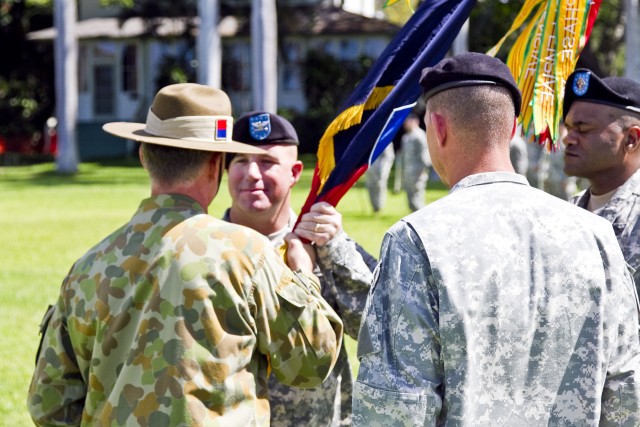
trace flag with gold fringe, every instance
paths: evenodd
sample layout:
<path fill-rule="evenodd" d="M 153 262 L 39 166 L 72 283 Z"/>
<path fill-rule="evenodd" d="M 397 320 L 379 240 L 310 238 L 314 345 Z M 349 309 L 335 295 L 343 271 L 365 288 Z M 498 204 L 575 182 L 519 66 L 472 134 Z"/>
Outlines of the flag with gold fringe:
<path fill-rule="evenodd" d="M 557 147 L 560 120 L 562 116 L 563 97 L 566 80 L 575 67 L 577 60 L 589 37 L 602 0 L 526 0 L 508 32 L 487 54 L 496 55 L 507 37 L 517 30 L 523 28 L 507 57 L 507 62 L 523 95 L 522 110 L 519 119 L 526 137 L 546 146 L 551 151 Z"/>
<path fill-rule="evenodd" d="M 318 158 L 312 181 L 312 187 L 301 213 L 307 213 L 313 204 L 324 200 L 335 207 L 341 198 L 366 170 L 374 147 L 383 148 L 379 140 L 389 142 L 410 110 L 401 108 L 414 103 L 422 92 L 419 83 L 419 78 L 423 68 L 434 65 L 445 56 L 477 0 L 432 0 L 423 2 L 386 48 L 340 109 L 336 117 L 329 125 L 320 140 L 317 154 Z M 394 120 L 388 120 L 395 109 Z"/>

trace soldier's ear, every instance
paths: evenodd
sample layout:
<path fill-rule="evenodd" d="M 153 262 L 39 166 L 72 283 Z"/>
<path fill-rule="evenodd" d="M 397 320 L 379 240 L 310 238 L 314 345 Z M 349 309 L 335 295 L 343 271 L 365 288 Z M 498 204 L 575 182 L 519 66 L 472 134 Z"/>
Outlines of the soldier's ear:
<path fill-rule="evenodd" d="M 433 126 L 438 146 L 444 146 L 446 141 L 447 134 L 447 130 L 444 116 L 438 113 L 432 112 L 430 114 L 430 119 Z"/>
<path fill-rule="evenodd" d="M 637 150 L 640 145 L 640 126 L 631 126 L 627 131 L 625 145 L 625 150 L 629 152 Z"/>
<path fill-rule="evenodd" d="M 292 168 L 292 178 L 291 176 L 292 181 L 292 185 L 295 185 L 299 180 L 300 179 L 303 168 L 303 162 L 299 160 L 298 160 L 293 163 Z"/>
<path fill-rule="evenodd" d="M 138 149 L 138 153 L 140 161 L 141 164 L 144 169 L 147 170 L 146 164 L 145 163 L 144 152 L 142 148 L 142 144 L 140 144 Z"/>

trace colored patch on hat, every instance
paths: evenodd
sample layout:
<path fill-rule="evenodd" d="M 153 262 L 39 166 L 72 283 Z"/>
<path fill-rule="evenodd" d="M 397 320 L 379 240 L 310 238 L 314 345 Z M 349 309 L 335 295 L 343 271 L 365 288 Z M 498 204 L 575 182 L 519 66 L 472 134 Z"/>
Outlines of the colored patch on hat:
<path fill-rule="evenodd" d="M 227 138 L 227 120 L 225 119 L 216 119 L 215 134 L 215 140 L 226 140 Z"/>
<path fill-rule="evenodd" d="M 267 114 L 260 114 L 249 118 L 249 130 L 251 137 L 257 140 L 263 140 L 267 138 L 271 133 L 271 129 L 270 116 Z"/>
<path fill-rule="evenodd" d="M 574 77 L 572 88 L 575 95 L 580 96 L 584 95 L 588 91 L 590 76 L 590 72 L 577 72 Z"/>

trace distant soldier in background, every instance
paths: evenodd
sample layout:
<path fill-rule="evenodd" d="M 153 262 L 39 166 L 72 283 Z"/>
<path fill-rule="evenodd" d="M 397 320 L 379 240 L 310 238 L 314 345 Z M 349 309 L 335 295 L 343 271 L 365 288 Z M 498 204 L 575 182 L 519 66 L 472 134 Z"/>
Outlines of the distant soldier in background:
<path fill-rule="evenodd" d="M 578 191 L 578 181 L 577 177 L 567 175 L 564 171 L 564 144 L 561 142 L 566 134 L 566 129 L 563 123 L 560 123 L 560 128 L 558 142 L 555 151 L 549 152 L 545 150 L 541 153 L 541 158 L 543 182 L 542 189 L 551 194 L 564 200 L 570 200 Z M 584 188 L 584 182 L 579 184 Z"/>
<path fill-rule="evenodd" d="M 549 152 L 545 146 L 535 143 L 527 143 L 529 165 L 526 175 L 531 185 L 564 200 L 568 200 L 576 194 L 578 190 L 578 178 L 566 175 L 563 170 L 564 165 L 563 158 L 564 147 L 561 141 L 564 133 L 564 127 L 561 122 L 559 135 L 555 151 Z"/>
<path fill-rule="evenodd" d="M 510 159 L 516 173 L 526 176 L 527 174 L 529 164 L 527 143 L 521 135 L 521 127 L 518 126 L 515 134 L 510 143 Z"/>
<path fill-rule="evenodd" d="M 426 143 L 426 133 L 420 126 L 420 117 L 414 111 L 408 115 L 403 124 L 404 132 L 401 141 L 401 149 L 400 154 L 402 161 L 403 186 L 406 192 L 409 207 L 411 211 L 415 211 L 421 208 L 425 205 L 425 193 L 431 165 L 431 161 Z"/>
<path fill-rule="evenodd" d="M 384 207 L 386 200 L 388 188 L 388 182 L 390 173 L 393 166 L 395 157 L 393 144 L 389 144 L 381 154 L 367 170 L 366 175 L 366 186 L 368 191 L 370 202 L 374 212 L 378 212 Z"/>

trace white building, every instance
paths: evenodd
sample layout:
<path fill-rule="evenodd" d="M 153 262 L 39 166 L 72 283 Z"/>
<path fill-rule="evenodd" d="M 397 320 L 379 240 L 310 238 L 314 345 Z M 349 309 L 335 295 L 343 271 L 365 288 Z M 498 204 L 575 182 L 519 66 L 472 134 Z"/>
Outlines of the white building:
<path fill-rule="evenodd" d="M 195 66 L 195 46 L 194 39 L 198 26 L 198 18 L 159 18 L 149 21 L 135 17 L 122 21 L 119 17 L 120 9 L 99 7 L 99 0 L 80 0 L 76 30 L 79 45 L 78 82 L 78 137 L 81 160 L 116 155 L 127 149 L 124 143 L 106 142 L 110 137 L 100 130 L 103 123 L 110 121 L 144 121 L 153 96 L 157 90 L 156 83 L 160 64 L 166 57 L 186 57 Z M 309 50 L 322 50 L 342 60 L 353 60 L 365 55 L 376 59 L 400 28 L 385 21 L 349 12 L 337 6 L 318 3 L 310 7 L 308 3 L 303 7 L 298 5 L 278 9 L 278 14 L 284 14 L 280 21 L 279 38 L 280 52 L 278 60 L 278 107 L 303 112 L 307 104 L 304 96 L 301 63 Z M 238 114 L 251 109 L 251 56 L 249 16 L 228 16 L 221 16 L 218 30 L 222 39 L 222 89 L 229 94 L 232 101 L 234 113 Z M 29 33 L 30 40 L 52 41 L 56 35 L 56 28 Z M 184 37 L 185 32 L 192 37 Z"/>

